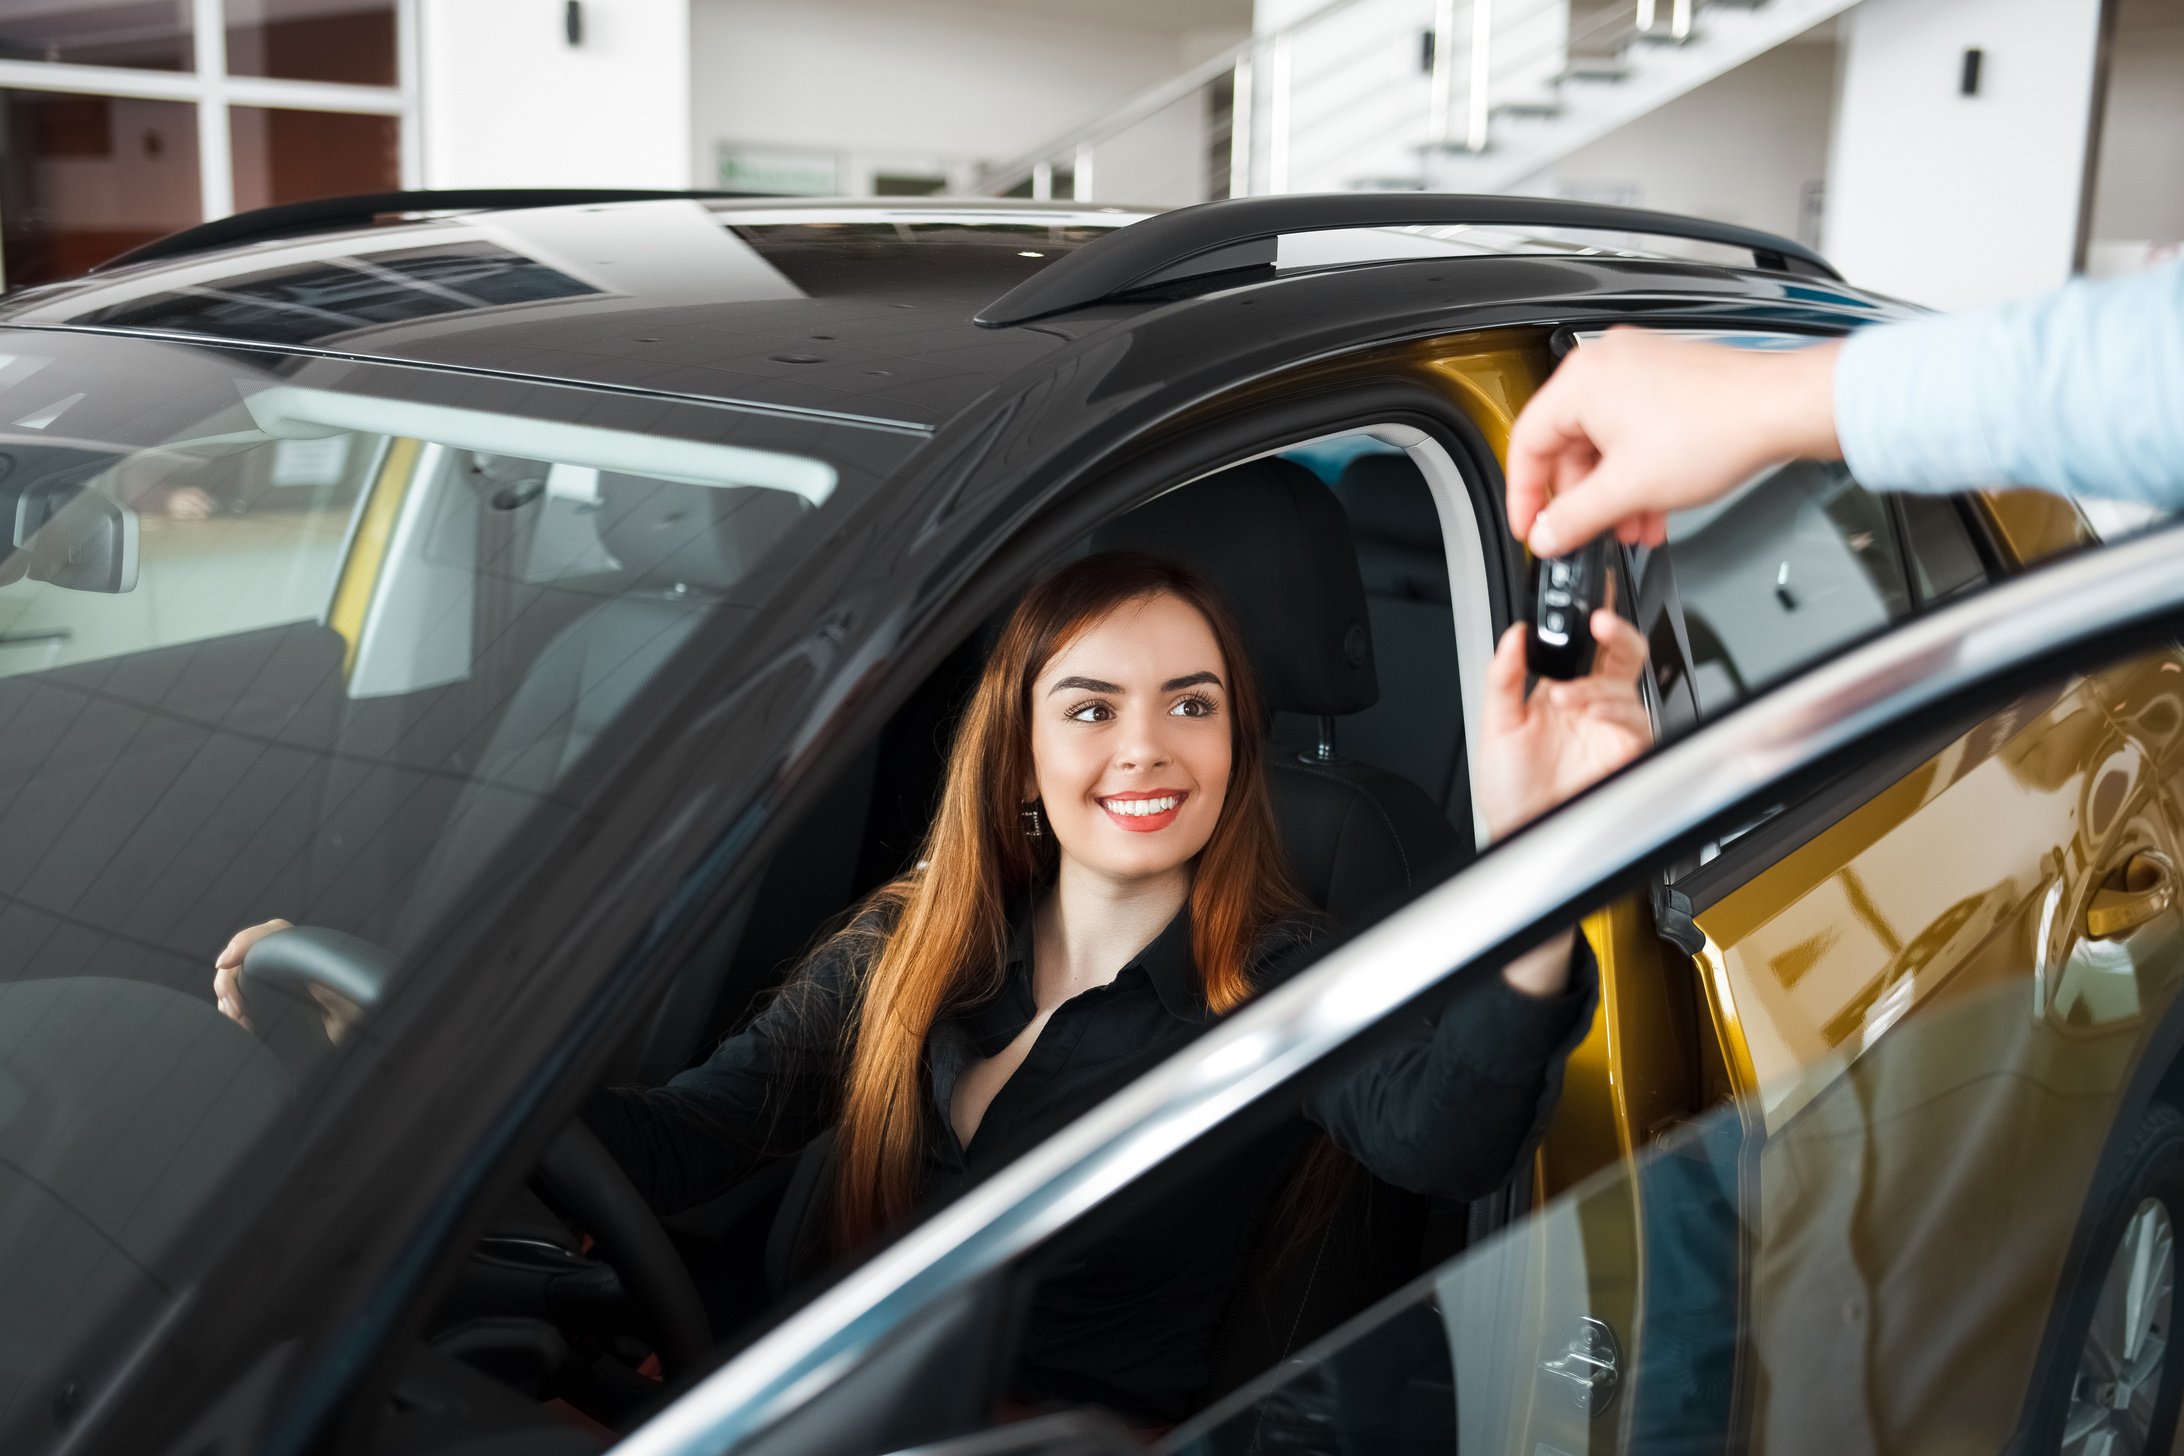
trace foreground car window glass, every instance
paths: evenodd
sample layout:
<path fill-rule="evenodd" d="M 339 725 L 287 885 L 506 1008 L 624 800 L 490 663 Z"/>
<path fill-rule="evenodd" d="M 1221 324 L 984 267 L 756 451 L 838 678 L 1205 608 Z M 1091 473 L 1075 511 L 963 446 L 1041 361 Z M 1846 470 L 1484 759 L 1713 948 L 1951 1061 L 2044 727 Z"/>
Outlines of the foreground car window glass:
<path fill-rule="evenodd" d="M 2018 695 L 1864 807 L 1779 857 L 1773 869 L 1700 904 L 1694 954 L 1661 940 L 1637 900 L 1610 903 L 1584 920 L 1607 1009 L 1572 1056 L 1522 1198 L 1500 1234 L 1493 1198 L 1467 1208 L 1346 1175 L 1330 1212 L 1290 1193 L 1236 1213 L 1245 1274 L 1214 1330 L 1212 1400 L 1168 1435 L 1161 1449 L 1201 1456 L 1254 1451 L 1522 1450 L 1654 1452 L 1725 1449 L 1846 1451 L 2170 1449 L 2184 1378 L 2174 1326 L 2174 1235 L 2184 1204 L 2184 932 L 2176 881 L 2184 799 L 2174 647 Z M 1078 1232 L 1044 1255 L 1066 1279 L 1091 1240 Z M 1182 1167 L 1165 1175 L 1176 1213 L 1202 1208 Z M 1475 1014 L 1476 996 L 1444 1002 L 1442 1017 Z M 1469 1135 L 1461 1111 L 1449 1110 L 1449 1136 Z"/>
<path fill-rule="evenodd" d="M 16 334 L 0 365 L 0 759 L 0 1425 L 52 1400 L 82 1332 L 117 1310 L 146 1308 L 187 1278 L 167 1257 L 182 1229 L 221 1196 L 224 1174 L 329 1048 L 325 1027 L 353 1020 L 378 985 L 245 982 L 251 1031 L 213 1009 L 213 957 L 237 930 L 276 917 L 347 937 L 396 965 L 519 827 L 546 845 L 574 813 L 576 768 L 594 744 L 617 745 L 625 711 L 682 642 L 738 615 L 725 607 L 829 501 L 843 472 L 819 456 L 744 442 L 753 429 L 733 410 L 676 414 L 545 386 L 499 384 L 135 341 Z"/>
<path fill-rule="evenodd" d="M 1506 1184 L 1453 1196 L 1313 1154 L 1244 1196 L 1209 1196 L 1231 1166 L 1282 1135 L 1293 1114 L 1402 1045 L 1384 1024 L 1057 1234 L 1014 1271 L 1027 1324 L 987 1328 L 998 1359 L 987 1416 L 1053 1405 L 1104 1407 L 1170 1452 L 1809 1450 L 1867 1451 L 2168 1449 L 2184 1387 L 2184 1355 L 2174 1337 L 2174 1231 L 2184 1203 L 2184 925 L 2175 894 L 2184 800 L 2178 647 L 2166 646 L 1994 702 L 1973 730 L 1901 769 L 1898 789 L 1808 836 L 1761 875 L 1699 904 L 1688 950 L 1661 938 L 1643 895 L 1601 904 L 1582 920 L 1601 998 L 1559 1079 L 1551 1117 Z M 1147 1285 L 1165 1254 L 1160 1244 L 1207 1243 L 1234 1285 L 1185 1332 L 1170 1287 Z M 1494 967 L 1472 966 L 1397 1018 L 1410 1030 L 1493 1014 Z M 1088 1276 L 1119 1291 L 1107 1341 L 1058 1346 L 1052 1331 L 1083 1322 Z M 1477 1136 L 1477 1102 L 1431 1106 L 1415 1147 L 1458 1146 Z M 1899 723 L 1904 746 L 1931 739 L 1935 723 Z M 1188 1367 L 1195 1393 L 1161 1388 Z M 1361 983 L 1394 967 L 1358 960 Z M 975 1406 L 974 1375 L 950 1388 Z M 1452 927 L 1475 907 L 1439 906 Z"/>
<path fill-rule="evenodd" d="M 1892 1034 L 1854 1057 L 1705 1113 L 1457 1255 L 1425 1268 L 1374 1306 L 1177 1428 L 1159 1446 L 1180 1456 L 1260 1452 L 1501 1451 L 1622 1452 L 2164 1451 L 2174 1436 L 2184 1360 L 2176 1338 L 2176 1232 L 2184 1215 L 2184 1114 L 2133 1059 L 2163 1018 L 2151 1009 L 2095 1022 L 2029 1003 L 2022 984 L 1984 975 L 1950 988 Z M 2077 959 L 2169 1002 L 2179 969 L 2173 946 L 2145 959 L 2091 946 Z M 1799 1100 L 1805 1111 L 1770 1128 L 1757 1104 Z"/>

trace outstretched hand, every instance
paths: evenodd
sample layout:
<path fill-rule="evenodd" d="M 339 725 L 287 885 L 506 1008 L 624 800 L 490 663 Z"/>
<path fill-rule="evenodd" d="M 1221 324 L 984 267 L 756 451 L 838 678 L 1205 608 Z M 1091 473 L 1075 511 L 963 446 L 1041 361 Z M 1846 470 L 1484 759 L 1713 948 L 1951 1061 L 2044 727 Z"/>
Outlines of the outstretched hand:
<path fill-rule="evenodd" d="M 1611 530 L 1626 544 L 1662 545 L 1667 512 L 1717 499 L 1771 466 L 1799 458 L 1835 458 L 1841 453 L 1834 426 L 1833 372 L 1839 347 L 1834 343 L 1774 352 L 1696 342 L 1619 327 L 1574 349 L 1521 412 L 1512 430 L 1507 456 L 1506 505 L 1510 529 L 1539 556 L 1560 556 Z"/>
<path fill-rule="evenodd" d="M 1633 626 L 1607 608 L 1595 610 L 1590 623 L 1597 648 L 1591 673 L 1571 681 L 1542 680 L 1526 694 L 1526 624 L 1513 625 L 1502 637 L 1487 673 L 1481 752 L 1481 808 L 1490 835 L 1498 840 L 1636 757 L 1652 744 L 1651 724 L 1638 691 L 1638 678 L 1646 659 L 1646 643 Z"/>

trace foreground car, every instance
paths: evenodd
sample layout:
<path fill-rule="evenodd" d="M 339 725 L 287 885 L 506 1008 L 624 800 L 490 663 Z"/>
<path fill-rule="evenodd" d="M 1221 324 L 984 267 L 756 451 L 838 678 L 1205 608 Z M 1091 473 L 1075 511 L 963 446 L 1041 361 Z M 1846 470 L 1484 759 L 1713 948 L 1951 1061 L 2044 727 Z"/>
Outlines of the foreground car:
<path fill-rule="evenodd" d="M 1220 1382 L 1176 1449 L 1498 1448 L 2049 1449 L 2127 1426 L 2158 1444 L 2174 1424 L 2175 1058 L 2178 656 L 2146 630 L 2177 606 L 2158 539 L 2005 582 L 2085 538 L 2067 508 L 2021 495 L 1950 504 L 1874 498 L 1839 471 L 1802 466 L 1617 563 L 1620 599 L 1652 640 L 1660 754 L 1539 826 L 1481 855 L 1467 755 L 1485 661 L 1523 577 L 1500 521 L 1496 450 L 1557 353 L 1612 322 L 1711 331 L 1774 347 L 1891 315 L 1788 241 L 1687 221 L 1526 200 L 1368 196 L 1227 203 L 1154 218 L 1042 208 L 591 201 L 198 247 L 186 234 L 130 267 L 10 301 L 0 399 L 13 544 L 0 585 L 0 1432 L 30 1450 L 548 1449 L 890 1451 L 989 1425 L 1007 1372 L 1013 1293 L 1113 1196 L 1159 1197 L 1164 1161 L 1250 1129 L 1253 1104 L 1398 1016 L 1447 1008 L 1495 957 L 1585 913 L 1604 999 L 1528 1177 L 1464 1210 L 1365 1184 L 1301 1254 L 1256 1210 L 1230 1211 L 1260 1270 L 1220 1334 Z M 1272 687 L 1278 808 L 1302 880 L 1359 938 L 825 1290 L 782 1290 L 762 1254 L 781 1175 L 662 1231 L 566 1121 L 599 1080 L 664 1080 L 737 1022 L 819 930 L 906 863 L 930 806 L 940 742 L 994 615 L 1046 564 L 1113 543 L 1180 553 L 1225 586 Z M 304 926 L 253 957 L 255 1036 L 207 1005 L 211 954 L 234 929 L 278 914 Z M 1654 232 L 1735 251 L 1735 266 L 1682 262 L 1531 234 Z M 1103 1449 L 1115 1428 L 1066 1412 L 965 1450 Z M 323 1019 L 362 1021 L 331 1050 Z"/>

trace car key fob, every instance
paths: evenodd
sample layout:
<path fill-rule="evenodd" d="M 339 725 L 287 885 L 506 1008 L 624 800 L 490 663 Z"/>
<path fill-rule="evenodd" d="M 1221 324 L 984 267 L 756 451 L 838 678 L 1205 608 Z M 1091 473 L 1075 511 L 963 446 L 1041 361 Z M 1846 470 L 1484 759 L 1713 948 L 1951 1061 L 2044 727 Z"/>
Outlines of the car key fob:
<path fill-rule="evenodd" d="M 1564 680 L 1580 678 L 1591 670 L 1595 645 L 1590 626 L 1591 614 L 1604 601 L 1606 562 L 1605 538 L 1597 538 L 1576 551 L 1556 558 L 1531 558 L 1529 592 L 1531 614 L 1527 650 L 1527 666 L 1536 676 Z"/>

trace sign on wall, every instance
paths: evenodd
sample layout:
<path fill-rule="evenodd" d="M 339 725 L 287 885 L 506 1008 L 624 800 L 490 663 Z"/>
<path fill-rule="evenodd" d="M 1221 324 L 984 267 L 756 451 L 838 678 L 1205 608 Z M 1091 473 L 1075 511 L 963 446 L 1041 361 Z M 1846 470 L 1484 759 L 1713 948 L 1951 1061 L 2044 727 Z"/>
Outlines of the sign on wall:
<path fill-rule="evenodd" d="M 778 146 L 753 146 L 722 141 L 715 144 L 717 185 L 721 190 L 773 194 L 831 196 L 844 193 L 843 160 L 839 152 Z"/>

